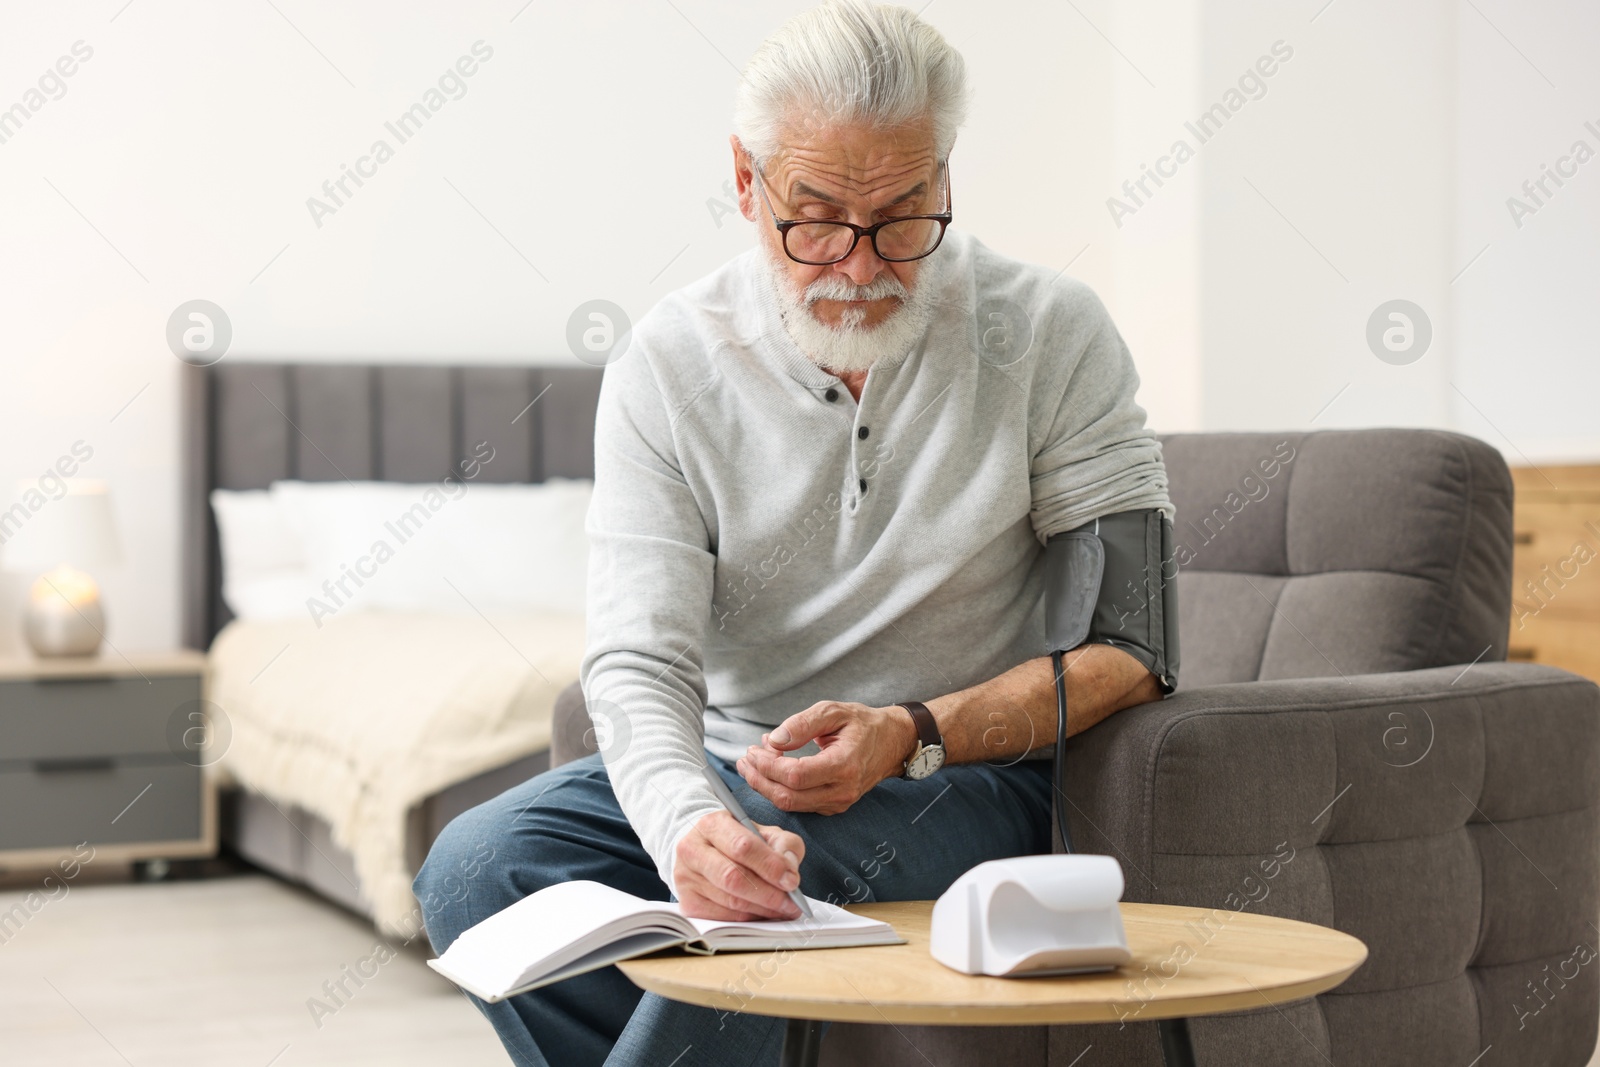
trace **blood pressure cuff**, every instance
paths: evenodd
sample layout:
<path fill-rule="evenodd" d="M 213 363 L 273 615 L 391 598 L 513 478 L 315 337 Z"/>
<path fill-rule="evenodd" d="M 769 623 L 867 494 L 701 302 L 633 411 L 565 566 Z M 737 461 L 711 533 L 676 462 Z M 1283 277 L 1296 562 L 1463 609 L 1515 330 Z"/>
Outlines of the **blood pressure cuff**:
<path fill-rule="evenodd" d="M 1176 689 L 1179 661 L 1176 574 L 1171 523 L 1159 508 L 1110 514 L 1049 538 L 1045 546 L 1045 603 L 1047 651 L 1066 651 L 1086 643 L 1101 643 L 1122 649 L 1144 664 L 1156 677 L 1164 694 Z"/>

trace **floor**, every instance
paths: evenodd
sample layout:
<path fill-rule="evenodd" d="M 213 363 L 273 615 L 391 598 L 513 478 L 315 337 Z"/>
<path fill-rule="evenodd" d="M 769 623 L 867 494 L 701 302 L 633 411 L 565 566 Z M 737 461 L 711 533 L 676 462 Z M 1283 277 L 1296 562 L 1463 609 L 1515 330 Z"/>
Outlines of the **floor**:
<path fill-rule="evenodd" d="M 435 1065 L 501 1067 L 510 1063 L 486 1021 L 451 985 L 426 967 L 427 954 L 415 946 L 385 961 L 370 923 L 265 875 L 255 873 L 192 881 L 74 886 L 38 907 L 19 929 L 0 929 L 0 1021 L 5 1063 L 82 1067 L 328 1067 Z M 322 985 L 358 968 L 373 976 L 330 999 Z M 25 897 L 23 890 L 0 890 L 0 916 Z"/>
<path fill-rule="evenodd" d="M 37 906 L 20 928 L 0 927 L 0 1034 L 4 1034 L 4 1062 L 59 1067 L 389 1067 L 504 1067 L 511 1062 L 476 1009 L 424 964 L 429 955 L 419 946 L 406 947 L 388 960 L 370 923 L 262 873 L 247 873 L 189 881 L 80 885 Z M 330 997 L 323 985 L 356 968 L 372 976 Z M 0 889 L 0 916 L 26 897 L 26 888 Z M 1600 1067 L 1600 1049 L 1589 1066 Z"/>

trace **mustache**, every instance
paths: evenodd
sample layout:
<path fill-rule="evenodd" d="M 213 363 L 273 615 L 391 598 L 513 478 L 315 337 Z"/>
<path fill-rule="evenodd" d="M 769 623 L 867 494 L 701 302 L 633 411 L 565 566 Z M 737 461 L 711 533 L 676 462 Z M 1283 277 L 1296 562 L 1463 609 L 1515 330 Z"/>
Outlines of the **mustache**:
<path fill-rule="evenodd" d="M 864 286 L 858 286 L 837 275 L 821 277 L 807 286 L 803 298 L 808 307 L 820 301 L 878 300 L 892 297 L 904 300 L 910 296 L 909 291 L 899 280 L 885 273 Z"/>

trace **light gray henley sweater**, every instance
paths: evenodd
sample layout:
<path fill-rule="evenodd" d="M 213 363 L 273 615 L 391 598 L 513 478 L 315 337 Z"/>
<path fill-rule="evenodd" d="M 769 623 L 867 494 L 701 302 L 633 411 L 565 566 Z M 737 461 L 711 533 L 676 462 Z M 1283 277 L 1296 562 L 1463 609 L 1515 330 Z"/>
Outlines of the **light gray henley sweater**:
<path fill-rule="evenodd" d="M 718 804 L 701 777 L 702 747 L 731 760 L 788 716 L 826 698 L 883 706 L 960 691 L 1043 654 L 1042 545 L 1047 537 L 1109 513 L 1157 506 L 1171 512 L 1160 448 L 1134 398 L 1138 380 L 1129 352 L 1099 298 L 1083 283 L 998 254 L 953 228 L 935 255 L 947 258 L 939 304 L 926 336 L 901 359 L 881 358 L 871 368 L 858 405 L 838 378 L 807 359 L 786 333 L 756 249 L 665 298 L 636 325 L 629 349 L 604 373 L 596 428 L 594 492 L 586 523 L 591 549 L 582 687 L 602 729 L 604 759 L 619 803 L 669 886 L 678 838 Z"/>

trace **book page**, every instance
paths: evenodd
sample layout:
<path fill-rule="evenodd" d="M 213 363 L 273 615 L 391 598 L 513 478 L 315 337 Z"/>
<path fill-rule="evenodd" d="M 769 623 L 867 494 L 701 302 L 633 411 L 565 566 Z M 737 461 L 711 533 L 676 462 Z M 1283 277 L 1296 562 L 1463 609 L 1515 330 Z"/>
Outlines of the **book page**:
<path fill-rule="evenodd" d="M 681 928 L 684 937 L 692 934 L 673 903 L 647 901 L 596 882 L 579 880 L 547 887 L 513 904 L 462 933 L 440 958 L 448 964 L 482 973 L 484 968 L 513 977 L 537 969 L 547 961 L 565 962 L 615 938 L 650 928 Z"/>
<path fill-rule="evenodd" d="M 551 886 L 532 894 L 463 932 L 431 966 L 474 994 L 491 1001 L 670 945 L 702 940 L 710 952 L 900 943 L 901 939 L 888 924 L 852 914 L 831 904 L 808 898 L 815 918 L 786 921 L 724 922 L 684 917 L 678 903 L 647 901 L 596 882 L 579 880 Z"/>
<path fill-rule="evenodd" d="M 851 913 L 826 902 L 806 897 L 814 916 L 810 919 L 733 922 L 687 918 L 714 948 L 729 940 L 771 939 L 797 947 L 811 941 L 821 944 L 839 944 L 866 937 L 879 944 L 886 934 L 891 943 L 900 940 L 887 923 Z"/>

